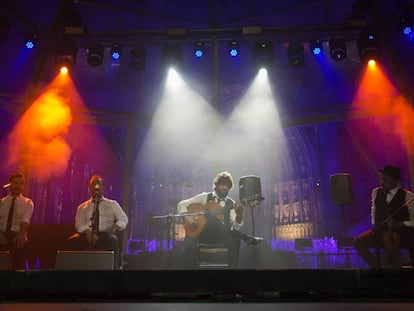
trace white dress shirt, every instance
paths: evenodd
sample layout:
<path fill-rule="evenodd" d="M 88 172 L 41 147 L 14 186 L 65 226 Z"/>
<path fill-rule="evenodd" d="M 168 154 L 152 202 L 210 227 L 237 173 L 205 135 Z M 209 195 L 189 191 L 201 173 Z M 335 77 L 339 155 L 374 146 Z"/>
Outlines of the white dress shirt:
<path fill-rule="evenodd" d="M 407 209 L 408 209 L 409 219 L 405 221 L 403 221 L 404 226 L 410 227 L 414 227 L 414 200 L 408 204 Z M 371 199 L 371 222 L 374 227 L 375 224 L 375 202 L 378 192 L 381 188 L 379 187 L 375 188 L 372 192 Z M 401 187 L 397 186 L 388 192 L 387 195 L 386 199 L 386 203 L 389 204 L 396 194 Z M 414 193 L 410 191 L 406 190 L 405 202 L 407 202 L 414 197 Z"/>
<path fill-rule="evenodd" d="M 14 209 L 12 226 L 11 227 L 11 231 L 18 232 L 20 231 L 20 226 L 22 222 L 30 223 L 34 208 L 34 205 L 31 199 L 23 196 L 21 193 L 16 199 Z M 13 197 L 10 195 L 2 198 L 0 202 L 0 232 L 5 232 L 6 230 L 9 211 L 11 206 Z"/>
<path fill-rule="evenodd" d="M 207 203 L 209 192 L 204 192 L 199 194 L 198 194 L 193 197 L 190 198 L 179 202 L 177 207 L 178 213 L 183 214 L 188 213 L 188 206 L 191 204 L 203 204 L 203 205 Z M 236 216 L 237 216 L 234 208 L 230 210 L 230 225 L 233 230 L 238 230 L 242 227 L 243 223 L 243 221 L 239 224 L 236 220 Z M 227 196 L 225 199 L 219 202 L 220 206 L 224 207 L 226 202 L 229 198 Z M 214 198 L 218 198 L 217 194 L 213 191 L 213 196 Z"/>
<path fill-rule="evenodd" d="M 117 230 L 124 230 L 128 222 L 128 218 L 127 216 L 117 201 L 109 199 L 103 197 L 99 203 L 98 207 L 99 211 L 99 232 L 105 232 L 110 231 L 115 224 L 119 229 Z M 76 230 L 80 233 L 92 228 L 92 217 L 94 209 L 94 203 L 92 198 L 78 205 L 75 220 L 75 224 Z"/>

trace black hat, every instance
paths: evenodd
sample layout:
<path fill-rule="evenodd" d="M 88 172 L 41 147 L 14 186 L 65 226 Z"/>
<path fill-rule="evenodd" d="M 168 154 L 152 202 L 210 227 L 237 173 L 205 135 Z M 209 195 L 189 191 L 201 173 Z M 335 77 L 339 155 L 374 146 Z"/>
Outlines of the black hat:
<path fill-rule="evenodd" d="M 388 176 L 389 176 L 395 180 L 400 180 L 402 179 L 401 176 L 400 168 L 389 165 L 386 165 L 384 168 L 379 170 L 379 172 L 380 172 Z"/>

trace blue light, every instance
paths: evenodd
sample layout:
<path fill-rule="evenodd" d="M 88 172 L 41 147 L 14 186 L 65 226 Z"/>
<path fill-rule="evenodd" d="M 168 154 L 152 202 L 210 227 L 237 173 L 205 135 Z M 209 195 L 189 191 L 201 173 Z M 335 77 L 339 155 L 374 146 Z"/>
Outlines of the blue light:
<path fill-rule="evenodd" d="M 409 35 L 412 33 L 412 27 L 408 26 L 405 26 L 403 29 L 403 34 L 408 36 Z"/>
<path fill-rule="evenodd" d="M 238 54 L 238 50 L 235 48 L 231 48 L 229 52 L 232 57 L 236 57 Z"/>
<path fill-rule="evenodd" d="M 203 51 L 200 49 L 196 49 L 194 53 L 196 57 L 197 58 L 201 58 L 203 55 Z"/>
<path fill-rule="evenodd" d="M 320 49 L 322 48 L 316 47 L 314 48 L 313 49 L 313 53 L 314 55 L 318 55 L 321 54 L 322 50 Z"/>
<path fill-rule="evenodd" d="M 120 53 L 115 51 L 112 53 L 112 58 L 115 60 L 119 60 L 120 58 Z"/>
<path fill-rule="evenodd" d="M 25 45 L 27 49 L 33 49 L 34 47 L 34 42 L 30 40 L 27 40 Z"/>

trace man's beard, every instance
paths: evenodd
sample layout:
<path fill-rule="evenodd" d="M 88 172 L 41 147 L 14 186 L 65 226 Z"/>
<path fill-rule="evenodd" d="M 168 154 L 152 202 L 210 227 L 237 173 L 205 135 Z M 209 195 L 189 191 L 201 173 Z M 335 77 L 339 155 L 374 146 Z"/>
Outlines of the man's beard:
<path fill-rule="evenodd" d="M 215 191 L 218 196 L 218 197 L 223 199 L 227 197 L 228 193 L 229 192 L 225 190 L 221 190 L 215 189 Z"/>

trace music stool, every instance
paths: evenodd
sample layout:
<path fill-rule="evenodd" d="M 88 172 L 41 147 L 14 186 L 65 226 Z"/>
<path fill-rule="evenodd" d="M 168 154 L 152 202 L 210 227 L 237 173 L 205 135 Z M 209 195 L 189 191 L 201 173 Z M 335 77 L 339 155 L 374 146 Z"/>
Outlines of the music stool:
<path fill-rule="evenodd" d="M 0 253 L 0 270 L 13 270 L 12 263 L 12 256 L 9 250 L 1 250 Z"/>
<path fill-rule="evenodd" d="M 68 251 L 58 250 L 57 252 L 55 264 L 55 270 L 114 270 L 114 251 L 91 250 L 81 251 Z"/>
<path fill-rule="evenodd" d="M 196 246 L 196 263 L 198 269 L 221 269 L 230 267 L 227 258 L 228 248 L 221 244 L 212 244 L 198 243 Z"/>

